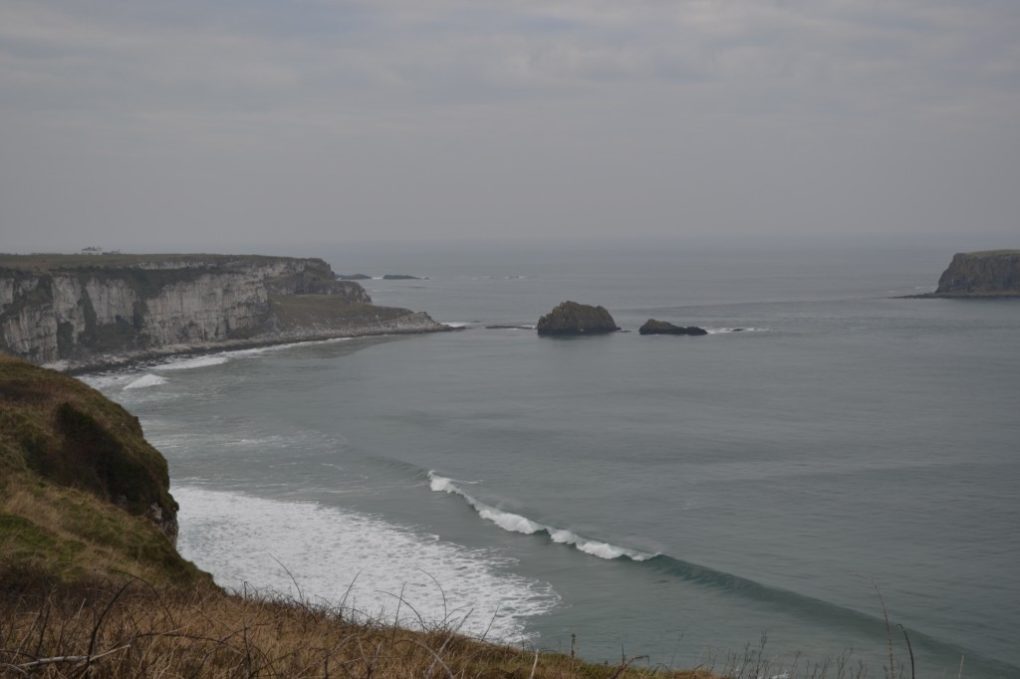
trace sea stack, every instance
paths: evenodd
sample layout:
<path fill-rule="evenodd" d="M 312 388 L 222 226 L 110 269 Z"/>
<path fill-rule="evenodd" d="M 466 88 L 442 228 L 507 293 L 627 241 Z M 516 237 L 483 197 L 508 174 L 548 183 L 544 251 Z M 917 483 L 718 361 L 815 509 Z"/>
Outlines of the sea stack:
<path fill-rule="evenodd" d="M 1020 250 L 997 250 L 955 254 L 951 262 L 940 278 L 937 290 L 930 296 L 941 297 L 1020 297 Z"/>
<path fill-rule="evenodd" d="M 580 304 L 572 301 L 565 301 L 540 318 L 537 324 L 537 331 L 539 336 L 571 336 L 604 334 L 614 332 L 620 329 L 605 307 Z"/>
<path fill-rule="evenodd" d="M 640 327 L 639 332 L 642 335 L 666 334 L 671 335 L 680 335 L 701 336 L 709 334 L 705 329 L 695 326 L 678 326 L 668 322 L 654 319 L 650 319 Z"/>

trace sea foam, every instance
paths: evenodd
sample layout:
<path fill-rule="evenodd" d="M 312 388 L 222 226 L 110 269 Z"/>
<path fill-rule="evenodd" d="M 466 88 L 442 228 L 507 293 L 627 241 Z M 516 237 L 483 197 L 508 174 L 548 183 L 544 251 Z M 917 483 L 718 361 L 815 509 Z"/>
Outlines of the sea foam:
<path fill-rule="evenodd" d="M 483 519 L 491 522 L 506 531 L 530 535 L 545 532 L 554 543 L 570 545 L 582 552 L 600 558 L 610 560 L 623 557 L 639 562 L 656 557 L 658 554 L 643 552 L 584 537 L 568 530 L 537 522 L 522 515 L 501 510 L 480 501 L 466 492 L 452 479 L 438 475 L 433 471 L 428 471 L 430 490 L 459 496 Z"/>
<path fill-rule="evenodd" d="M 162 371 L 168 371 L 187 370 L 207 367 L 224 364 L 230 359 L 226 356 L 222 355 L 208 355 L 175 360 L 153 366 L 152 369 Z"/>
<path fill-rule="evenodd" d="M 166 378 L 153 374 L 146 374 L 130 382 L 123 387 L 126 390 L 147 388 L 164 384 L 167 382 Z"/>
<path fill-rule="evenodd" d="M 428 623 L 447 622 L 469 635 L 487 635 L 487 639 L 519 643 L 527 638 L 523 622 L 525 618 L 546 613 L 558 603 L 558 597 L 549 585 L 507 572 L 514 562 L 487 550 L 468 549 L 385 521 L 377 517 L 307 502 L 285 502 L 185 485 L 172 490 L 181 507 L 179 547 L 183 555 L 211 573 L 219 584 L 235 590 L 246 588 L 302 597 L 325 606 L 344 603 L 350 613 L 415 628 L 420 624 L 415 611 Z"/>

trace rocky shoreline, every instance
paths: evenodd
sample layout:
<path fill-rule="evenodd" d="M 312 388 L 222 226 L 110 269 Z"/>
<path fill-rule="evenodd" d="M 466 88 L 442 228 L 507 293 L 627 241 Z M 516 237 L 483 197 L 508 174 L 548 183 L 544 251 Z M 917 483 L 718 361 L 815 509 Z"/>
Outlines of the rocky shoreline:
<path fill-rule="evenodd" d="M 451 332 L 461 329 L 436 322 L 422 312 L 413 316 L 422 316 L 428 319 L 425 323 L 418 325 L 411 323 L 378 328 L 360 327 L 342 331 L 322 333 L 282 333 L 276 336 L 247 340 L 232 340 L 195 344 L 172 345 L 153 350 L 123 354 L 98 356 L 88 361 L 58 361 L 41 365 L 71 375 L 80 375 L 141 365 L 175 357 L 203 356 L 222 352 L 237 351 L 301 343 L 313 343 L 334 340 L 426 334 L 441 332 Z"/>

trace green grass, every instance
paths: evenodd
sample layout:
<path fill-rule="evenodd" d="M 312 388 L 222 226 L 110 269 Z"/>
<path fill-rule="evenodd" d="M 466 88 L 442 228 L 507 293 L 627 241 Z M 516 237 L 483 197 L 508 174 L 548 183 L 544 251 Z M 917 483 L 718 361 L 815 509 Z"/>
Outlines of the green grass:
<path fill-rule="evenodd" d="M 337 295 L 270 295 L 270 305 L 273 313 L 283 330 L 294 329 L 343 327 L 353 324 L 370 323 L 396 319 L 413 313 L 408 309 L 375 306 L 371 304 L 349 303 L 341 296 Z"/>
<path fill-rule="evenodd" d="M 167 461 L 144 439 L 139 420 L 98 392 L 71 377 L 0 354 L 0 572 L 30 572 L 42 579 L 68 583 L 86 575 L 106 576 L 130 574 L 158 582 L 210 582 L 208 577 L 178 555 L 172 543 L 177 505 L 170 494 Z M 163 522 L 153 521 L 155 507 Z"/>

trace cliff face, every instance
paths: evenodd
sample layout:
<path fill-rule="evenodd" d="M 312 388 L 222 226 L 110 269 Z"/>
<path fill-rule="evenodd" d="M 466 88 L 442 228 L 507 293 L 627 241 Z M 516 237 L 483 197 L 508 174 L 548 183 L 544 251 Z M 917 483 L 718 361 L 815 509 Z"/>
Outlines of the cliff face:
<path fill-rule="evenodd" d="M 933 295 L 951 297 L 985 297 L 1020 296 L 1020 250 L 1001 250 L 987 252 L 959 253 L 954 256 L 949 266 L 940 278 L 937 290 Z"/>
<path fill-rule="evenodd" d="M 110 357 L 203 347 L 215 344 L 297 339 L 318 334 L 389 332 L 403 330 L 397 319 L 407 317 L 407 331 L 436 330 L 439 325 L 406 311 L 373 307 L 369 295 L 355 282 L 337 281 L 329 265 L 322 260 L 247 256 L 114 256 L 0 256 L 0 349 L 41 364 L 64 361 L 78 366 L 109 361 Z M 320 317 L 306 317 L 306 327 L 280 319 L 280 311 L 297 299 L 324 301 L 318 304 Z M 377 310 L 376 318 L 364 310 Z M 357 320 L 347 318 L 352 309 Z"/>

